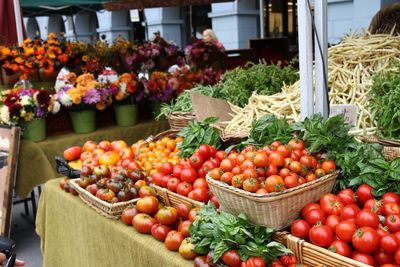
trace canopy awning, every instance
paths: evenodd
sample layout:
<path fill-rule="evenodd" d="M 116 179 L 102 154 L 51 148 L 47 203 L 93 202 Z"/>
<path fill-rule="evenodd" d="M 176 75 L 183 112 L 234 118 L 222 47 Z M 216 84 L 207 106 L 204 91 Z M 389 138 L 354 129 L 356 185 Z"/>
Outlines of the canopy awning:
<path fill-rule="evenodd" d="M 21 7 L 23 10 L 23 15 L 27 17 L 40 16 L 64 15 L 68 15 L 75 14 L 81 12 L 95 12 L 101 9 L 103 9 L 102 4 L 105 1 L 99 0 L 59 0 L 55 1 L 51 0 L 21 0 Z"/>
<path fill-rule="evenodd" d="M 213 3 L 226 2 L 231 2 L 235 0 L 126 0 L 124 1 L 118 0 L 114 1 L 103 3 L 104 8 L 109 11 L 125 10 L 134 9 L 139 9 L 159 7 L 187 6 L 194 5 L 204 5 Z"/>

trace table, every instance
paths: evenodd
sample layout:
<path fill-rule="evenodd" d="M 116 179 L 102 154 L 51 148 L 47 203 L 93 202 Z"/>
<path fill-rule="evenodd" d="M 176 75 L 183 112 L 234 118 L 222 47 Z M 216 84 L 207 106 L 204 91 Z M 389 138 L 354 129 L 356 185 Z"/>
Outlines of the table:
<path fill-rule="evenodd" d="M 28 195 L 34 187 L 56 177 L 62 176 L 56 173 L 55 168 L 56 167 L 54 157 L 61 156 L 64 150 L 69 147 L 79 145 L 83 145 L 86 140 L 93 140 L 98 142 L 102 140 L 125 140 L 128 144 L 132 144 L 138 140 L 162 132 L 169 128 L 167 121 L 146 121 L 130 127 L 125 127 L 111 126 L 99 129 L 92 133 L 84 134 L 69 133 L 67 134 L 49 137 L 44 141 L 36 143 L 29 140 L 21 140 L 19 154 L 18 166 L 16 180 L 15 191 L 19 196 L 24 197 Z"/>
<path fill-rule="evenodd" d="M 83 266 L 87 267 L 110 266 L 130 266 L 141 267 L 164 266 L 173 267 L 177 266 L 186 267 L 193 266 L 193 261 L 183 259 L 178 253 L 167 250 L 162 242 L 157 241 L 150 235 L 139 234 L 133 227 L 127 226 L 118 220 L 109 219 L 104 217 L 82 202 L 80 198 L 72 195 L 61 190 L 59 186 L 60 179 L 54 179 L 47 182 L 41 195 L 36 220 L 36 231 L 41 239 L 41 248 L 43 256 L 43 267 L 60 267 Z"/>

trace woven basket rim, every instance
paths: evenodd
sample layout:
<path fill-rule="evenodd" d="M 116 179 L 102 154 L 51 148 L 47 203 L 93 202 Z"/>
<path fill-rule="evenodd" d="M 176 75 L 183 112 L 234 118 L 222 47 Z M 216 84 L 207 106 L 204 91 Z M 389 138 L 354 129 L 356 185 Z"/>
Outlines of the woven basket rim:
<path fill-rule="evenodd" d="M 291 188 L 281 192 L 276 192 L 265 194 L 259 194 L 248 192 L 242 189 L 239 189 L 227 184 L 211 178 L 208 173 L 206 176 L 206 179 L 208 183 L 219 188 L 220 189 L 233 194 L 250 199 L 250 200 L 258 202 L 267 202 L 274 201 L 298 194 L 302 192 L 319 186 L 319 185 L 331 180 L 336 179 L 339 175 L 339 170 L 334 172 L 326 175 L 313 181 L 309 182 L 293 188 Z"/>
<path fill-rule="evenodd" d="M 162 191 L 175 196 L 184 200 L 191 203 L 193 206 L 200 207 L 204 205 L 204 203 L 191 199 L 187 197 L 183 196 L 171 191 L 168 189 L 157 185 L 153 183 L 152 183 L 149 185 L 157 190 Z"/>
<path fill-rule="evenodd" d="M 186 117 L 195 118 L 195 113 L 193 112 L 187 112 L 175 111 L 177 112 L 172 112 L 167 115 L 168 119 L 169 118 L 177 116 L 182 117 L 182 116 Z"/>

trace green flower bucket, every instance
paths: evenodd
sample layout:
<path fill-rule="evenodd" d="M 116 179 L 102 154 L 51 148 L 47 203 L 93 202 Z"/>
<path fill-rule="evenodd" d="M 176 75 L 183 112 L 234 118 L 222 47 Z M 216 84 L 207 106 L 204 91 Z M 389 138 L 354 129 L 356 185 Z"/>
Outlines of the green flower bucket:
<path fill-rule="evenodd" d="M 41 119 L 36 119 L 28 122 L 24 122 L 22 125 L 23 132 L 22 133 L 22 138 L 25 139 L 30 140 L 34 142 L 38 142 L 42 141 L 46 139 L 46 119 L 44 118 L 39 118 Z"/>
<path fill-rule="evenodd" d="M 130 126 L 137 124 L 138 118 L 138 108 L 136 104 L 128 104 L 126 105 L 114 105 L 115 116 L 118 127 L 119 126 L 125 127 Z"/>
<path fill-rule="evenodd" d="M 156 102 L 152 102 L 151 105 L 152 118 L 155 119 L 156 119 L 161 112 L 161 104 L 163 103 Z M 165 117 L 161 117 L 158 119 L 165 119 Z"/>
<path fill-rule="evenodd" d="M 82 111 L 70 111 L 70 113 L 73 129 L 75 133 L 88 133 L 92 132 L 96 130 L 95 110 L 84 110 Z"/>

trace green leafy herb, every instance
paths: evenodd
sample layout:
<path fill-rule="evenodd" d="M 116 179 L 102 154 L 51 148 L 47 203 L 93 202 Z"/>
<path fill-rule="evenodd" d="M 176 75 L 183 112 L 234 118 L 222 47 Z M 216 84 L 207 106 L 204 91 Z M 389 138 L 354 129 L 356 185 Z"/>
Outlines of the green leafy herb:
<path fill-rule="evenodd" d="M 263 257 L 268 264 L 279 256 L 292 252 L 280 243 L 272 241 L 273 229 L 249 223 L 245 215 L 241 214 L 237 217 L 223 211 L 218 212 L 212 203 L 201 208 L 198 214 L 196 221 L 191 225 L 189 229 L 191 236 L 191 242 L 196 245 L 194 251 L 199 254 L 205 254 L 212 249 L 214 263 L 216 263 L 223 253 L 232 248 L 237 249 L 242 261 L 244 261 L 253 256 L 258 256 Z"/>
<path fill-rule="evenodd" d="M 177 145 L 180 150 L 179 156 L 183 158 L 187 158 L 191 156 L 202 144 L 207 144 L 219 148 L 221 145 L 221 141 L 219 131 L 209 125 L 216 122 L 218 119 L 213 117 L 209 117 L 203 122 L 194 121 L 190 121 L 188 125 L 181 130 L 179 134 L 181 136 L 185 139 Z"/>
<path fill-rule="evenodd" d="M 266 115 L 257 120 L 252 123 L 252 127 L 250 133 L 249 139 L 255 144 L 260 146 L 269 145 L 273 142 L 278 140 L 282 142 L 282 143 L 286 143 L 290 141 L 293 137 L 293 127 L 288 123 L 286 119 L 279 119 L 273 115 Z"/>

